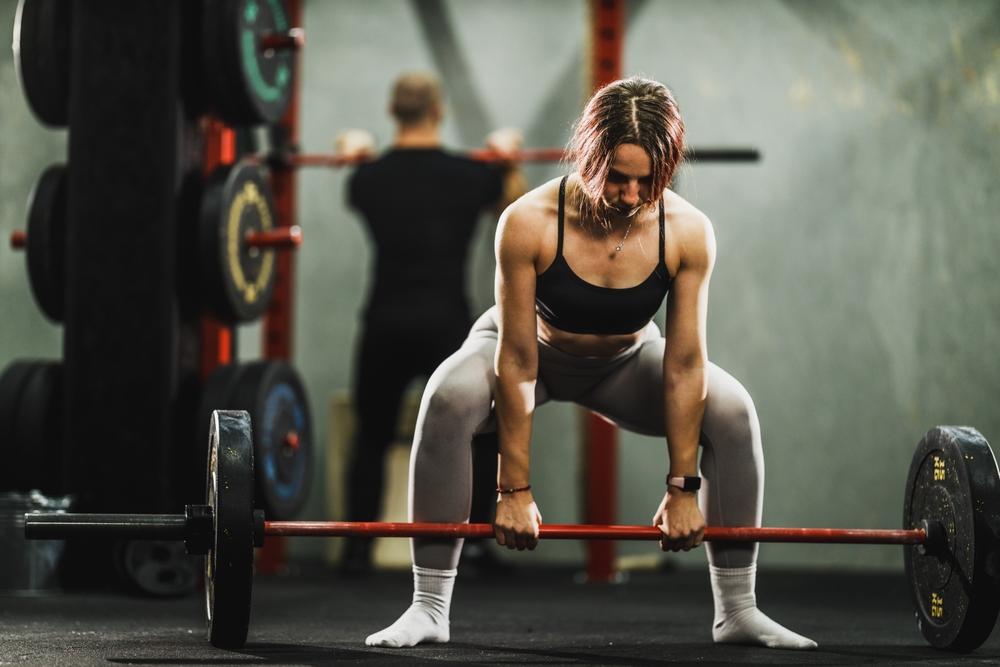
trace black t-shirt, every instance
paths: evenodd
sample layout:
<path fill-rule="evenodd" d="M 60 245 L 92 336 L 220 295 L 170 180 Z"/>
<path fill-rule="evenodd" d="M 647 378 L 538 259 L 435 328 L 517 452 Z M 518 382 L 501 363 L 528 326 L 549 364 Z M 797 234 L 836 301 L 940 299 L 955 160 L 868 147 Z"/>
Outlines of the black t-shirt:
<path fill-rule="evenodd" d="M 502 192 L 502 173 L 491 166 L 437 149 L 393 149 L 374 161 L 359 165 L 348 183 L 349 204 L 361 213 L 375 248 L 374 277 L 365 313 L 368 324 L 426 326 L 433 319 L 469 319 L 469 308 L 465 290 L 468 249 L 480 211 L 498 202 Z"/>

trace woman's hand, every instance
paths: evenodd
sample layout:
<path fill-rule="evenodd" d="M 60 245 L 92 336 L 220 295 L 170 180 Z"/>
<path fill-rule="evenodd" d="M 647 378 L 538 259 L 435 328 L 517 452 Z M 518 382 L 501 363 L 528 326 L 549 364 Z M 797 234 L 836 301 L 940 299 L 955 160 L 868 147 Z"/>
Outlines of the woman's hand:
<path fill-rule="evenodd" d="M 530 491 L 520 491 L 513 493 L 498 494 L 494 525 L 495 536 L 498 543 L 510 549 L 522 550 L 527 549 L 532 550 L 538 545 L 539 528 L 542 522 L 542 518 Z"/>
<path fill-rule="evenodd" d="M 706 523 L 697 503 L 697 493 L 668 488 L 653 518 L 653 525 L 660 528 L 662 535 L 660 542 L 663 551 L 687 551 L 702 544 Z"/>

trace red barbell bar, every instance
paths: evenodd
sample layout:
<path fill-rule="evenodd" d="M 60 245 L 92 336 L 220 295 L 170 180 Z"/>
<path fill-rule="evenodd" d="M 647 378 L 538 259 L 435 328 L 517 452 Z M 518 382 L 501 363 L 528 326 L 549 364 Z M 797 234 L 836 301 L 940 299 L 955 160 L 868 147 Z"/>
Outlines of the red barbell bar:
<path fill-rule="evenodd" d="M 329 537 L 344 536 L 449 538 L 491 538 L 494 534 L 494 527 L 489 524 L 442 523 L 264 521 L 264 535 Z M 905 544 L 924 544 L 928 538 L 924 528 L 908 529 L 849 529 L 815 528 L 735 527 L 720 527 L 710 526 L 705 529 L 704 540 L 711 542 L 778 542 L 900 545 Z M 639 540 L 659 540 L 664 534 L 655 526 L 576 524 L 543 524 L 538 531 L 540 539 Z"/>

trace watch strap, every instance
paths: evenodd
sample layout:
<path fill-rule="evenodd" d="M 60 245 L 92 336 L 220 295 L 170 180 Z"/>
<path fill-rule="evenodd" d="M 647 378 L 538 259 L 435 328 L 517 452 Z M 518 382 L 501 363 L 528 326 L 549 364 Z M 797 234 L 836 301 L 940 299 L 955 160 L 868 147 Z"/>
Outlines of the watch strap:
<path fill-rule="evenodd" d="M 679 476 L 671 477 L 668 475 L 666 479 L 666 484 L 684 491 L 696 491 L 700 489 L 702 480 L 700 476 Z"/>

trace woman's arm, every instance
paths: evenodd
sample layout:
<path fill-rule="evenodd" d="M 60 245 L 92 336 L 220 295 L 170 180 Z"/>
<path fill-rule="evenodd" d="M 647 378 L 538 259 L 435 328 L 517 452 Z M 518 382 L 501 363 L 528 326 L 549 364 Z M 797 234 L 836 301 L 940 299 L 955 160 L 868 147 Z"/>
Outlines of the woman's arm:
<path fill-rule="evenodd" d="M 520 202 L 511 207 L 501 216 L 496 237 L 497 270 L 495 287 L 499 318 L 499 338 L 495 362 L 497 385 L 495 403 L 500 451 L 498 486 L 502 489 L 522 488 L 530 485 L 530 445 L 538 362 L 535 305 L 536 262 L 540 236 L 537 232 L 538 221 L 524 211 L 529 208 Z M 495 527 L 498 543 L 514 548 L 535 548 L 541 518 L 538 514 L 530 490 L 499 494 Z"/>
<path fill-rule="evenodd" d="M 670 477 L 696 476 L 699 439 L 707 392 L 707 311 L 709 282 L 715 258 L 715 240 L 710 221 L 699 213 L 694 212 L 679 225 L 680 263 L 668 300 L 665 334 L 664 379 L 665 429 L 668 447 Z M 705 522 L 697 506 L 696 493 L 683 491 L 670 487 L 660 508 L 668 511 L 664 548 L 687 549 L 700 544 Z M 658 524 L 663 519 L 658 512 Z"/>

